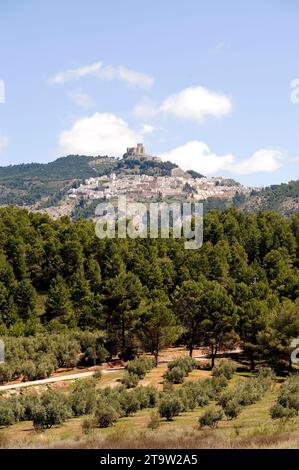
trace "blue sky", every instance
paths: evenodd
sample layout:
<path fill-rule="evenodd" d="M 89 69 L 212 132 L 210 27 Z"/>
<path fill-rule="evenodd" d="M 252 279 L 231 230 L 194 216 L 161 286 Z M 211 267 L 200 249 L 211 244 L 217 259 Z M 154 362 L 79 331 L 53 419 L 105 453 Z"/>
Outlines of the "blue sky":
<path fill-rule="evenodd" d="M 299 178 L 299 100 L 291 100 L 291 82 L 299 78 L 299 2 L 295 0 L 232 1 L 162 0 L 57 1 L 19 0 L 0 0 L 0 79 L 5 85 L 5 103 L 0 103 L 0 165 L 37 161 L 46 162 L 69 153 L 121 155 L 127 146 L 140 140 L 144 142 L 149 152 L 210 175 L 226 175 L 250 185 L 265 185 Z M 299 97 L 299 83 L 294 82 L 295 98 Z"/>

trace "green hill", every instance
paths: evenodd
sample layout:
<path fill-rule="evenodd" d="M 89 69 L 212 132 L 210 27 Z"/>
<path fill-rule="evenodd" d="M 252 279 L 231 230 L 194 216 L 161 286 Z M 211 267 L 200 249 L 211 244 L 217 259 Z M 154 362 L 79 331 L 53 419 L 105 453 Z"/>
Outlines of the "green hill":
<path fill-rule="evenodd" d="M 277 185 L 273 185 L 264 188 L 259 191 L 255 190 L 253 191 L 247 196 L 241 193 L 237 193 L 233 198 L 209 198 L 204 201 L 204 212 L 207 213 L 212 210 L 216 210 L 223 211 L 229 208 L 234 207 L 246 212 L 274 211 L 285 216 L 290 216 L 298 212 L 299 212 L 299 180 Z"/>
<path fill-rule="evenodd" d="M 103 160 L 103 165 L 98 165 L 96 171 L 92 166 L 93 161 L 97 160 L 92 157 L 78 156 L 67 156 L 46 164 L 37 163 L 23 164 L 4 167 L 0 167 L 0 204 L 16 204 L 20 205 L 33 204 L 44 198 L 50 199 L 65 191 L 79 180 L 92 176 L 101 172 L 107 159 Z"/>
<path fill-rule="evenodd" d="M 170 162 L 159 162 L 131 160 L 127 161 L 105 156 L 92 157 L 87 156 L 70 155 L 45 164 L 39 163 L 21 164 L 4 167 L 0 167 L 0 205 L 10 204 L 23 205 L 32 205 L 38 202 L 45 206 L 54 205 L 65 195 L 69 188 L 77 185 L 84 179 L 94 176 L 99 176 L 113 172 L 117 174 L 124 173 L 129 173 L 166 176 L 170 174 L 172 169 L 178 167 Z"/>
<path fill-rule="evenodd" d="M 247 211 L 257 211 L 264 210 L 275 211 L 283 215 L 288 216 L 299 211 L 299 180 L 295 181 L 291 181 L 287 184 L 273 185 L 265 188 L 260 191 L 254 191 L 246 198 L 238 197 L 234 199 L 234 206 Z"/>

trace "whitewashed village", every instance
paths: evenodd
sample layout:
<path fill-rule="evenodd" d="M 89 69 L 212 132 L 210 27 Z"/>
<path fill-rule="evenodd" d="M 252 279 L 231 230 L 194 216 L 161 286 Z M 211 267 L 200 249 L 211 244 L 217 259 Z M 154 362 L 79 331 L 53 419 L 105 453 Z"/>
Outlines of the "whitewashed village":
<path fill-rule="evenodd" d="M 97 177 L 92 177 L 87 179 L 76 188 L 71 188 L 68 193 L 69 199 L 85 199 L 96 200 L 103 199 L 108 200 L 122 195 L 126 195 L 128 199 L 137 200 L 155 200 L 159 198 L 164 200 L 169 198 L 178 199 L 184 198 L 189 200 L 200 201 L 210 198 L 231 198 L 237 194 L 249 194 L 254 188 L 241 185 L 233 180 L 222 177 L 194 177 L 177 167 L 172 169 L 170 176 L 153 176 L 142 174 L 123 174 L 117 175 L 114 173 Z M 143 161 L 162 162 L 159 157 L 146 154 L 142 143 L 138 143 L 136 147 L 128 148 L 126 153 L 122 156 L 124 160 L 136 160 Z"/>

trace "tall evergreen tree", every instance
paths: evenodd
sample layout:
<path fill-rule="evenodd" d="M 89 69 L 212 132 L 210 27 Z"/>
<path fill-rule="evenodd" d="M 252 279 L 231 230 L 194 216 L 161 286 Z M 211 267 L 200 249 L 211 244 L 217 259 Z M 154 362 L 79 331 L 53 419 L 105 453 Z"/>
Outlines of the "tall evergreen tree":
<path fill-rule="evenodd" d="M 155 358 L 155 363 L 157 366 L 159 353 L 162 349 L 173 344 L 179 335 L 180 331 L 175 315 L 169 307 L 169 302 L 167 302 L 165 296 L 162 292 L 157 291 L 154 293 L 158 296 L 154 299 L 151 299 L 145 307 L 141 311 L 140 319 L 137 325 L 137 329 L 141 344 L 143 349 L 152 353 Z"/>
<path fill-rule="evenodd" d="M 70 298 L 70 293 L 68 288 L 65 282 L 59 274 L 55 279 L 52 280 L 50 286 L 47 300 L 46 305 L 45 317 L 48 322 L 54 319 L 67 324 L 75 326 L 75 319 L 71 301 Z"/>

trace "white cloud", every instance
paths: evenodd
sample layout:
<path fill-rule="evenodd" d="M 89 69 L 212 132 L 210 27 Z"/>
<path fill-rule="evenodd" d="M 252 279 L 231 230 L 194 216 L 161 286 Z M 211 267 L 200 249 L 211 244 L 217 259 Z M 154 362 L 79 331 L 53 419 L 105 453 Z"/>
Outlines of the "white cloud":
<path fill-rule="evenodd" d="M 268 149 L 260 149 L 247 159 L 238 162 L 233 154 L 218 155 L 211 152 L 210 148 L 204 143 L 196 140 L 189 142 L 170 151 L 160 155 L 164 162 L 168 160 L 178 165 L 185 170 L 192 169 L 206 175 L 212 175 L 219 174 L 224 171 L 237 175 L 246 175 L 255 173 L 274 172 L 281 166 L 281 162 L 284 156 L 281 151 Z"/>
<path fill-rule="evenodd" d="M 109 65 L 101 68 L 97 74 L 96 74 L 98 78 L 109 81 L 113 80 L 117 80 L 125 82 L 129 85 L 145 89 L 151 88 L 155 80 L 150 76 L 136 71 L 132 69 L 129 69 L 123 66 L 118 66 L 116 67 Z"/>
<path fill-rule="evenodd" d="M 208 89 L 201 86 L 186 88 L 175 94 L 171 95 L 164 100 L 160 105 L 156 105 L 149 97 L 143 97 L 140 103 L 135 106 L 132 113 L 138 118 L 151 119 L 155 117 L 159 114 L 171 115 L 181 119 L 187 119 L 202 123 L 207 116 L 222 117 L 228 114 L 232 111 L 232 100 L 227 96 Z"/>
<path fill-rule="evenodd" d="M 149 124 L 143 124 L 141 131 L 141 134 L 150 134 L 154 132 L 155 131 L 155 127 Z"/>
<path fill-rule="evenodd" d="M 94 102 L 91 96 L 88 94 L 77 91 L 76 92 L 72 92 L 68 93 L 69 96 L 72 101 L 77 105 L 85 109 L 88 109 L 93 107 L 94 106 Z"/>
<path fill-rule="evenodd" d="M 170 96 L 164 100 L 160 108 L 162 112 L 173 115 L 178 118 L 194 120 L 200 123 L 203 121 L 206 116 L 222 117 L 230 113 L 232 109 L 232 104 L 231 99 L 227 96 L 208 89 L 201 86 L 189 87 L 176 94 Z"/>
<path fill-rule="evenodd" d="M 52 84 L 61 84 L 70 81 L 77 80 L 83 77 L 90 75 L 94 75 L 100 70 L 102 66 L 102 62 L 96 62 L 96 63 L 89 65 L 88 65 L 73 69 L 69 69 L 65 71 L 57 73 L 54 77 L 50 78 L 49 81 Z"/>
<path fill-rule="evenodd" d="M 8 138 L 5 136 L 0 134 L 0 153 L 2 152 L 8 143 Z"/>
<path fill-rule="evenodd" d="M 230 154 L 219 156 L 211 152 L 209 148 L 205 143 L 194 140 L 187 143 L 159 156 L 165 161 L 168 160 L 180 166 L 184 170 L 192 169 L 206 175 L 214 174 L 222 170 L 227 169 L 231 166 L 234 160 L 234 156 Z"/>
<path fill-rule="evenodd" d="M 260 149 L 254 153 L 251 157 L 247 159 L 235 164 L 233 169 L 236 174 L 243 175 L 266 172 L 269 173 L 273 172 L 277 170 L 281 167 L 284 156 L 282 152 L 278 150 L 272 149 Z"/>
<path fill-rule="evenodd" d="M 121 67 L 118 67 L 118 71 L 119 79 L 126 82 L 131 85 L 133 86 L 137 86 L 141 88 L 147 89 L 151 88 L 154 82 L 153 78 L 152 77 L 142 73 L 127 68 L 123 66 L 119 66 Z"/>
<path fill-rule="evenodd" d="M 70 130 L 63 131 L 60 136 L 59 141 L 61 151 L 65 154 L 105 155 L 114 156 L 122 156 L 128 146 L 135 146 L 137 142 L 141 140 L 141 136 L 133 131 L 124 120 L 111 113 L 96 113 L 91 116 L 80 119 L 76 122 Z"/>
<path fill-rule="evenodd" d="M 101 61 L 96 63 L 73 69 L 71 69 L 58 73 L 48 81 L 52 84 L 61 84 L 70 81 L 77 80 L 85 76 L 91 75 L 103 80 L 117 80 L 125 82 L 131 86 L 139 87 L 145 89 L 151 88 L 154 82 L 154 78 L 148 75 L 120 65 L 115 67 L 111 65 L 103 65 Z"/>

